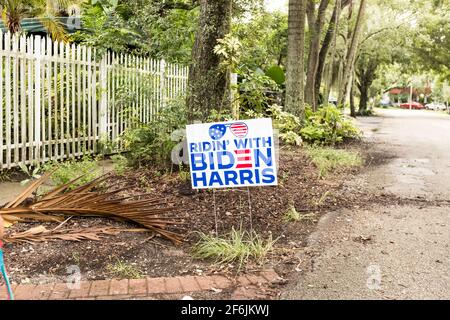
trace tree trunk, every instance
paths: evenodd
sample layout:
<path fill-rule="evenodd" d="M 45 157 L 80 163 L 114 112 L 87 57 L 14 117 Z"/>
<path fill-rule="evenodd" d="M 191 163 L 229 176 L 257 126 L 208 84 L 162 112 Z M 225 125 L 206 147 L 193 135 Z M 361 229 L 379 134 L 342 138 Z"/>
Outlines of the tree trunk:
<path fill-rule="evenodd" d="M 196 38 L 192 52 L 192 62 L 190 68 L 189 75 L 187 105 L 188 111 L 188 117 L 190 122 L 197 120 L 203 121 L 207 120 L 212 110 L 220 111 L 230 111 L 231 107 L 229 70 L 224 69 L 221 65 L 221 58 L 214 53 L 214 48 L 217 44 L 217 40 L 223 38 L 230 32 L 231 24 L 232 0 L 217 0 L 213 1 L 205 0 L 200 0 L 200 15 L 198 29 L 196 34 Z"/>
<path fill-rule="evenodd" d="M 358 114 L 364 116 L 366 113 L 368 101 L 368 89 L 369 89 L 366 85 L 362 85 L 360 88 L 360 100 Z"/>
<path fill-rule="evenodd" d="M 321 0 L 319 6 L 316 19 L 310 18 L 310 37 L 310 46 L 309 50 L 307 76 L 305 90 L 305 102 L 309 104 L 314 108 L 312 109 L 316 111 L 317 105 L 318 96 L 315 95 L 315 83 L 318 66 L 320 46 L 321 39 L 323 27 L 324 26 L 326 10 L 329 4 L 330 0 Z M 308 6 L 309 10 L 314 10 L 314 6 L 315 0 L 309 0 L 313 4 Z M 308 14 L 308 18 L 314 16 L 314 12 Z"/>
<path fill-rule="evenodd" d="M 376 76 L 376 72 L 379 62 L 376 60 L 371 60 L 366 64 L 361 62 L 357 70 L 356 74 L 358 79 L 357 84 L 358 88 L 360 92 L 360 100 L 358 114 L 363 116 L 366 115 L 367 108 L 369 99 L 369 91 Z"/>
<path fill-rule="evenodd" d="M 354 100 L 354 89 L 353 80 L 352 78 L 350 85 L 350 116 L 356 118 L 356 110 Z"/>
<path fill-rule="evenodd" d="M 351 0 L 336 0 L 336 3 L 329 24 L 327 32 L 323 41 L 321 49 L 319 55 L 318 65 L 315 82 L 315 96 L 318 97 L 320 93 L 320 90 L 325 68 L 325 64 L 328 52 L 332 45 L 333 50 L 331 54 L 330 71 L 331 72 L 335 61 L 336 53 L 337 30 L 339 26 L 340 22 L 340 16 L 342 11 L 346 6 L 350 4 Z M 326 89 L 324 92 L 324 103 L 328 103 L 330 83 L 326 83 Z M 332 75 L 328 75 L 331 80 Z"/>
<path fill-rule="evenodd" d="M 338 105 L 343 105 L 345 101 L 348 91 L 348 86 L 355 61 L 356 51 L 357 51 L 359 35 L 360 35 L 363 23 L 365 12 L 366 0 L 361 0 L 356 22 L 355 28 L 351 39 L 350 46 L 347 53 L 344 69 L 342 85 L 340 89 L 338 100 Z"/>
<path fill-rule="evenodd" d="M 287 73 L 286 86 L 286 110 L 294 114 L 300 116 L 303 120 L 304 114 L 304 93 L 303 89 L 304 83 L 304 53 L 305 31 L 305 15 L 306 11 L 305 0 L 289 0 L 288 33 Z"/>

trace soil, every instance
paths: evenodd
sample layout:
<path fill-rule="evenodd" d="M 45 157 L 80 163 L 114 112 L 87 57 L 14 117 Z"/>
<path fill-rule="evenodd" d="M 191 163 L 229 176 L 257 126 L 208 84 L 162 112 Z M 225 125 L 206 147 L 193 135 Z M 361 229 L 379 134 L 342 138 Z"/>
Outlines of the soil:
<path fill-rule="evenodd" d="M 144 168 L 128 172 L 123 176 L 112 176 L 110 184 L 117 188 L 127 188 L 118 195 L 124 196 L 148 193 L 151 197 L 165 199 L 172 208 L 172 214 L 183 222 L 175 230 L 186 237 L 184 243 L 175 247 L 171 242 L 150 233 L 122 233 L 116 236 L 105 237 L 102 241 L 67 242 L 63 241 L 28 244 L 5 244 L 5 258 L 12 281 L 18 283 L 42 283 L 64 281 L 69 274 L 67 267 L 75 265 L 80 268 L 83 280 L 97 280 L 115 277 L 156 277 L 181 275 L 234 274 L 238 272 L 236 265 L 220 266 L 212 262 L 193 259 L 190 253 L 192 245 L 198 240 L 198 232 L 215 234 L 215 218 L 214 203 L 218 217 L 218 232 L 223 235 L 233 228 L 253 229 L 263 237 L 277 239 L 274 250 L 264 265 L 247 265 L 244 271 L 249 272 L 272 266 L 280 276 L 289 279 L 294 266 L 299 263 L 296 251 L 306 246 L 306 239 L 315 230 L 317 222 L 323 214 L 345 208 L 368 208 L 374 203 L 398 203 L 399 199 L 388 195 L 371 195 L 354 183 L 350 186 L 345 181 L 358 178 L 360 168 L 338 173 L 319 180 L 317 170 L 301 148 L 283 148 L 280 153 L 279 186 L 275 187 L 208 191 L 193 191 L 190 187 L 190 181 L 183 181 L 183 176 L 178 173 L 162 174 L 152 169 Z M 134 228 L 136 225 L 102 218 L 74 218 L 67 222 L 67 227 L 113 226 Z M 386 154 L 366 153 L 370 148 L 367 143 L 355 142 L 345 147 L 362 152 L 368 166 L 380 165 L 389 158 Z M 313 214 L 312 219 L 295 222 L 285 222 L 283 217 L 292 204 L 300 214 Z M 39 225 L 38 223 L 14 225 L 8 232 L 13 232 Z M 112 266 L 127 265 L 127 270 L 114 273 Z M 57 225 L 49 223 L 44 225 L 48 228 Z"/>

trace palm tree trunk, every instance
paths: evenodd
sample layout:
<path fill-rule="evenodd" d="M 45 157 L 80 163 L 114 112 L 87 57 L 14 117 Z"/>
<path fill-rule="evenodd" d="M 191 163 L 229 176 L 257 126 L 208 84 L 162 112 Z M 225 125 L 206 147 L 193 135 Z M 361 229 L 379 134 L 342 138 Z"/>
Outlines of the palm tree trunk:
<path fill-rule="evenodd" d="M 343 78 L 342 85 L 339 91 L 338 105 L 343 105 L 348 94 L 349 87 L 349 83 L 353 69 L 355 61 L 356 53 L 358 45 L 359 38 L 361 31 L 363 23 L 365 12 L 366 0 L 361 0 L 355 27 L 348 50 L 344 67 Z"/>
<path fill-rule="evenodd" d="M 336 0 L 336 3 L 329 24 L 327 32 L 323 41 L 321 49 L 319 55 L 318 66 L 316 75 L 315 86 L 315 96 L 318 97 L 319 95 L 323 77 L 324 75 L 326 59 L 329 51 L 329 49 L 333 49 L 330 55 L 330 65 L 329 72 L 332 72 L 335 60 L 336 60 L 336 51 L 337 33 L 336 31 L 339 27 L 340 21 L 340 17 L 342 10 L 351 2 L 348 0 Z M 332 74 L 328 74 L 326 80 L 325 88 L 324 93 L 324 103 L 327 103 L 329 95 L 331 85 L 329 82 L 332 77 Z"/>
<path fill-rule="evenodd" d="M 309 49 L 307 76 L 305 90 L 305 102 L 309 104 L 313 107 L 313 110 L 316 110 L 317 106 L 317 100 L 318 98 L 315 94 L 315 83 L 319 60 L 320 45 L 322 32 L 323 26 L 324 28 L 326 10 L 329 4 L 330 0 L 321 0 L 317 14 L 317 16 L 314 20 L 310 22 L 310 51 Z M 309 6 L 309 10 L 314 10 L 314 6 L 315 0 L 309 0 L 313 4 Z M 315 14 L 313 13 L 309 12 L 308 18 Z"/>
<path fill-rule="evenodd" d="M 304 53 L 305 31 L 305 19 L 306 7 L 305 0 L 289 0 L 288 31 L 288 43 L 287 66 L 286 93 L 286 110 L 301 117 L 303 120 L 304 114 Z"/>
<path fill-rule="evenodd" d="M 350 116 L 356 118 L 356 109 L 354 99 L 355 88 L 354 87 L 354 83 L 353 76 L 349 84 L 350 88 Z"/>

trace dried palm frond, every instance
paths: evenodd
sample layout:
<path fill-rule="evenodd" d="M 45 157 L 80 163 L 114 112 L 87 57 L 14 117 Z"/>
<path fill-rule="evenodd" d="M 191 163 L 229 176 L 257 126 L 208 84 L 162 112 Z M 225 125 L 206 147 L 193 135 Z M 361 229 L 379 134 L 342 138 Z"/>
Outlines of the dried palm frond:
<path fill-rule="evenodd" d="M 51 241 L 61 240 L 72 241 L 78 241 L 87 240 L 100 241 L 105 235 L 116 235 L 122 232 L 142 232 L 149 231 L 146 229 L 129 229 L 109 227 L 88 228 L 82 229 L 81 228 L 75 229 L 69 229 L 49 230 L 43 226 L 37 226 L 23 232 L 16 233 L 4 239 L 5 242 L 13 243 L 22 242 L 29 243 Z"/>
<path fill-rule="evenodd" d="M 136 200 L 132 200 L 139 196 L 116 198 L 112 197 L 125 189 L 120 189 L 110 192 L 101 192 L 95 189 L 109 178 L 109 174 L 100 177 L 88 183 L 69 190 L 80 177 L 62 186 L 55 188 L 38 198 L 33 199 L 30 204 L 29 197 L 49 178 L 50 173 L 44 175 L 39 179 L 35 181 L 15 199 L 0 209 L 0 214 L 9 218 L 14 217 L 18 220 L 29 219 L 42 221 L 56 219 L 59 219 L 54 215 L 59 214 L 69 216 L 97 216 L 118 218 L 124 220 L 136 222 L 146 228 L 151 230 L 176 243 L 181 242 L 181 236 L 176 233 L 165 229 L 169 226 L 180 224 L 177 220 L 164 216 L 170 209 L 164 202 L 158 199 L 151 199 L 145 198 L 150 195 L 138 195 L 144 199 Z"/>

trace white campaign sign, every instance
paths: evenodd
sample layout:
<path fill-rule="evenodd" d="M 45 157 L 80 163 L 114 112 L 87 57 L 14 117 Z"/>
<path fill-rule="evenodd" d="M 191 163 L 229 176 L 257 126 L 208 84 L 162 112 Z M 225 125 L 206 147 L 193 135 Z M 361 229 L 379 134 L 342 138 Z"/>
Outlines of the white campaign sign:
<path fill-rule="evenodd" d="M 255 186 L 270 186 L 277 185 L 277 180 L 275 146 L 271 119 L 253 119 L 239 121 L 188 125 L 186 129 L 187 140 L 192 186 L 195 189 L 221 188 Z"/>

